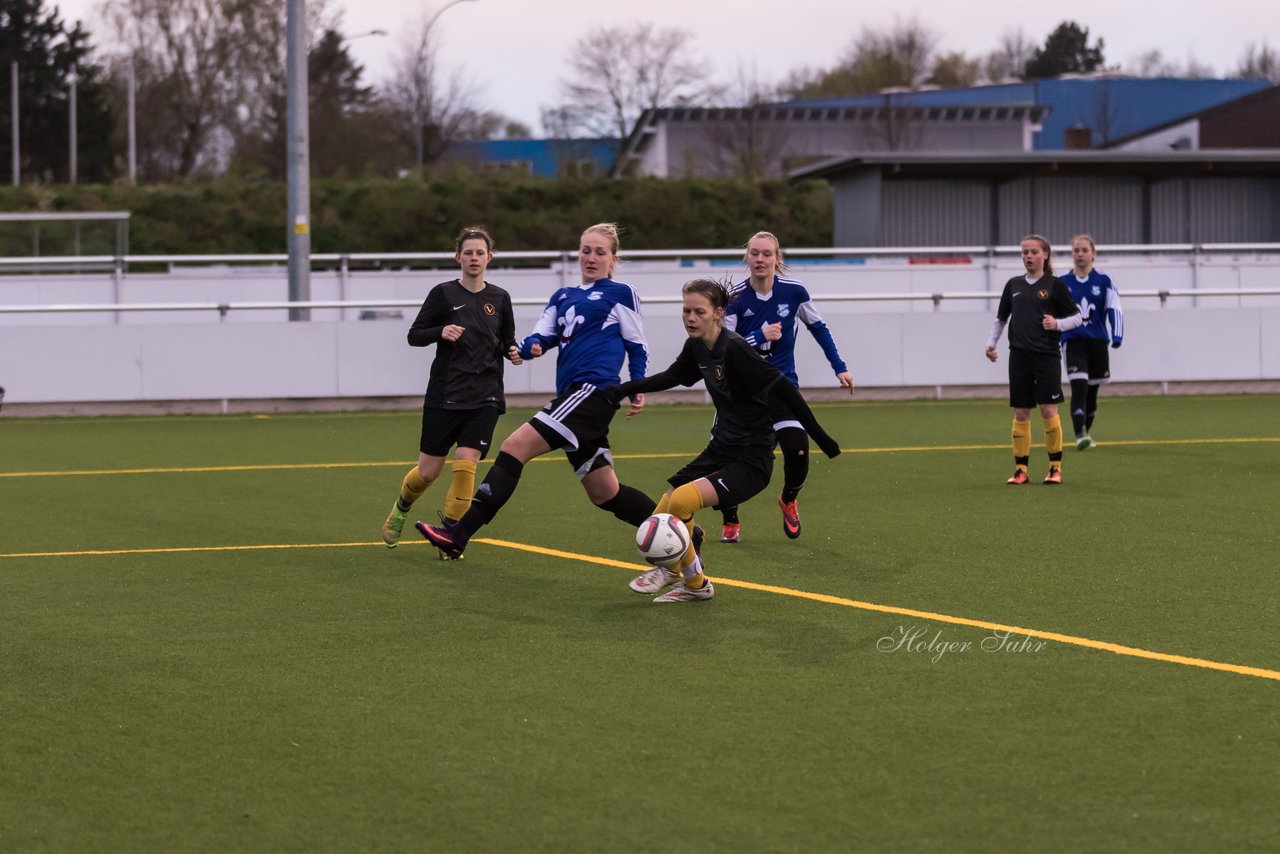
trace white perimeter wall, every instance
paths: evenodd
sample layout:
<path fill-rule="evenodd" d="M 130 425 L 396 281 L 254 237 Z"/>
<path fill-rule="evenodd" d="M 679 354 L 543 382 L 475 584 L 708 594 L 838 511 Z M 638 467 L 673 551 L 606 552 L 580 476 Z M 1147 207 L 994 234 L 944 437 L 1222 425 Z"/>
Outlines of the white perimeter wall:
<path fill-rule="evenodd" d="M 317 311 L 311 323 L 288 323 L 279 311 L 233 313 L 220 323 L 216 312 L 106 315 L 0 315 L 0 385 L 6 388 L 5 403 L 26 403 L 420 396 L 435 348 L 411 349 L 404 338 L 416 309 L 405 308 L 401 319 L 357 320 L 359 310 Z M 1127 300 L 1125 347 L 1112 353 L 1113 378 L 1126 382 L 1280 380 L 1280 297 L 1172 298 L 1164 309 L 1155 298 Z M 1000 362 L 993 365 L 982 356 L 996 301 L 944 302 L 937 312 L 931 303 L 822 301 L 818 302 L 860 387 L 999 385 L 1006 381 L 1005 341 Z M 976 268 L 881 268 L 796 267 L 792 273 L 807 281 L 813 294 L 966 292 L 987 290 L 987 272 Z M 285 299 L 280 275 L 255 276 L 129 277 L 123 290 L 135 291 L 125 302 Z M 111 302 L 114 296 L 109 277 L 0 278 L 0 304 Z M 445 273 L 365 273 L 352 278 L 341 295 L 335 277 L 317 276 L 312 288 L 315 299 L 401 298 L 417 300 Z M 685 340 L 676 305 L 649 303 L 644 309 L 654 369 L 667 366 Z M 699 273 L 741 272 L 739 267 L 636 265 L 626 275 L 643 295 L 673 297 L 680 282 Z M 1185 267 L 1144 263 L 1112 273 L 1122 289 L 1188 287 L 1192 277 Z M 1276 267 L 1199 270 L 1199 287 L 1274 287 Z M 557 272 L 497 271 L 491 278 L 520 298 L 545 298 L 562 280 Z M 549 394 L 555 385 L 553 358 L 507 369 L 507 391 Z M 798 357 L 800 375 L 805 388 L 836 386 L 818 346 L 803 331 Z M 518 335 L 528 332 L 541 308 L 535 305 L 517 307 Z M 996 294 L 1013 268 L 990 277 Z"/>

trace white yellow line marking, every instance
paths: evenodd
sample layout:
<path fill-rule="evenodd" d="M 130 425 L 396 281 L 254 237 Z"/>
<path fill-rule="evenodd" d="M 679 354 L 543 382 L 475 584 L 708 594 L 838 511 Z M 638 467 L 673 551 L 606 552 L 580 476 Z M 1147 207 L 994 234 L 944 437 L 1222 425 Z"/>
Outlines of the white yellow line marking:
<path fill-rule="evenodd" d="M 404 467 L 414 465 L 411 460 L 317 463 L 137 468 L 88 470 L 0 472 L 0 479 L 7 478 L 160 474 L 217 473 L 230 472 L 323 470 L 350 468 Z M 1105 446 L 1147 446 L 1280 443 L 1280 437 L 1238 437 L 1234 438 L 1210 438 L 1106 441 Z M 983 450 L 1008 450 L 1008 442 L 996 444 L 931 445 L 841 449 L 844 454 L 878 454 Z M 615 454 L 614 458 L 620 460 L 667 459 L 689 459 L 698 454 L 697 450 L 667 453 Z M 530 463 L 561 462 L 559 455 L 545 455 L 534 459 Z M 492 462 L 486 459 L 482 464 Z"/>
<path fill-rule="evenodd" d="M 1271 680 L 1280 681 L 1280 671 L 1159 652 L 1072 635 L 921 610 L 881 604 L 778 586 L 714 576 L 712 580 L 719 586 L 742 589 L 868 611 L 999 632 L 1006 632 L 1114 654 Z M 341 543 L 284 544 L 40 552 L 0 554 L 0 558 L 39 558 L 275 550 L 293 549 L 386 548 L 381 542 L 345 542 Z M 475 538 L 471 542 L 636 572 L 647 567 L 623 561 L 491 538 Z M 405 545 L 427 545 L 418 541 L 408 541 Z"/>

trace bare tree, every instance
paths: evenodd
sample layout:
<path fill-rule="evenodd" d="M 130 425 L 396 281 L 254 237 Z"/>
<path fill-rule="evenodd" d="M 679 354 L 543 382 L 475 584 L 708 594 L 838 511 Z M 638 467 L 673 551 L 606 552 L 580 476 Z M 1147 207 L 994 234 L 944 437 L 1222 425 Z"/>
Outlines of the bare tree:
<path fill-rule="evenodd" d="M 422 9 L 413 23 L 406 28 L 393 55 L 391 76 L 385 88 L 385 97 L 412 143 L 417 167 L 437 161 L 452 142 L 468 127 L 473 127 L 480 111 L 473 106 L 477 96 L 474 88 L 466 79 L 462 69 L 445 70 L 441 68 L 437 33 L 438 10 Z"/>
<path fill-rule="evenodd" d="M 269 120 L 270 104 L 284 93 L 284 7 L 276 0 L 104 0 L 102 17 L 113 32 L 116 49 L 111 61 L 118 100 L 123 101 L 128 69 L 131 64 L 136 82 L 140 173 L 144 179 L 169 179 L 219 171 L 229 159 L 233 146 L 246 135 L 263 134 L 263 123 Z M 310 0 L 307 27 L 313 31 L 325 24 L 328 0 Z"/>
<path fill-rule="evenodd" d="M 792 98 L 807 99 L 834 98 L 881 92 L 886 89 L 915 88 L 924 82 L 932 67 L 935 47 L 939 38 L 915 18 L 904 20 L 900 19 L 888 30 L 864 28 L 838 64 L 832 68 L 814 73 L 806 71 L 793 72 L 783 84 L 783 88 Z"/>
<path fill-rule="evenodd" d="M 782 157 L 790 137 L 789 131 L 774 118 L 770 103 L 779 100 L 779 89 L 761 81 L 757 69 L 747 70 L 740 66 L 728 99 L 735 106 L 722 111 L 720 119 L 708 124 L 707 131 L 711 140 L 711 148 L 707 158 L 714 174 L 749 181 L 758 181 L 778 176 L 785 166 Z"/>
<path fill-rule="evenodd" d="M 1188 79 L 1208 78 L 1213 76 L 1212 68 L 1197 61 L 1192 55 L 1183 64 L 1165 57 L 1159 49 L 1154 49 L 1142 54 L 1133 61 L 1128 69 L 1134 75 L 1140 77 L 1168 77 Z"/>
<path fill-rule="evenodd" d="M 1261 45 L 1252 43 L 1246 46 L 1245 52 L 1241 59 L 1236 75 L 1241 78 L 1252 79 L 1265 79 L 1274 84 L 1280 84 L 1280 55 L 1264 41 Z"/>
<path fill-rule="evenodd" d="M 938 36 L 914 18 L 898 19 L 890 30 L 880 31 L 865 28 L 850 50 L 845 61 L 855 72 L 869 83 L 880 82 L 876 90 L 894 87 L 915 87 L 924 81 L 931 67 Z"/>
<path fill-rule="evenodd" d="M 659 28 L 649 22 L 616 27 L 597 27 L 576 41 L 570 49 L 568 62 L 572 76 L 562 81 L 563 103 L 544 112 L 544 121 L 550 120 L 558 132 L 579 136 L 625 137 L 644 109 L 683 104 L 696 101 L 705 103 L 720 98 L 721 88 L 709 83 L 710 65 L 706 60 L 693 59 L 692 34 L 684 30 Z"/>
<path fill-rule="evenodd" d="M 1022 80 L 1027 63 L 1035 52 L 1036 47 L 1028 38 L 1022 30 L 1013 31 L 1006 31 L 1001 37 L 995 50 L 988 54 L 984 64 L 985 77 L 992 83 L 1000 83 L 1011 79 Z"/>
<path fill-rule="evenodd" d="M 976 58 L 972 58 L 958 51 L 937 56 L 934 60 L 931 72 L 925 82 L 947 88 L 973 87 L 982 76 L 982 61 Z"/>

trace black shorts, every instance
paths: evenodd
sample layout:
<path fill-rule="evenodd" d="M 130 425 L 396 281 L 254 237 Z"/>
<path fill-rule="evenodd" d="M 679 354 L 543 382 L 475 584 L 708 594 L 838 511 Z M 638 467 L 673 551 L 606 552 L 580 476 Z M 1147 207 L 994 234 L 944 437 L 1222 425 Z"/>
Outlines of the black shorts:
<path fill-rule="evenodd" d="M 1010 348 L 1009 368 L 1010 407 L 1030 409 L 1042 404 L 1056 404 L 1064 401 L 1061 383 L 1061 365 L 1057 353 L 1051 352 L 1046 353 Z"/>
<path fill-rule="evenodd" d="M 608 400 L 595 386 L 588 384 L 575 384 L 566 393 L 548 403 L 528 422 L 544 439 L 552 449 L 564 448 L 566 457 L 580 480 L 593 471 L 613 464 L 609 442 L 609 425 L 619 405 Z"/>
<path fill-rule="evenodd" d="M 453 446 L 477 449 L 480 453 L 481 460 L 485 458 L 491 444 L 494 431 L 501 414 L 496 407 L 483 407 L 459 410 L 423 406 L 420 452 L 428 456 L 445 457 Z"/>
<path fill-rule="evenodd" d="M 713 439 L 704 451 L 668 479 L 668 483 L 674 488 L 706 477 L 716 491 L 719 507 L 734 507 L 748 500 L 768 487 L 774 464 L 774 455 L 771 448 L 757 447 L 727 446 Z"/>
<path fill-rule="evenodd" d="M 1062 344 L 1067 380 L 1088 379 L 1091 385 L 1097 385 L 1109 382 L 1110 375 L 1109 366 L 1109 345 L 1106 340 L 1093 338 L 1073 338 Z"/>

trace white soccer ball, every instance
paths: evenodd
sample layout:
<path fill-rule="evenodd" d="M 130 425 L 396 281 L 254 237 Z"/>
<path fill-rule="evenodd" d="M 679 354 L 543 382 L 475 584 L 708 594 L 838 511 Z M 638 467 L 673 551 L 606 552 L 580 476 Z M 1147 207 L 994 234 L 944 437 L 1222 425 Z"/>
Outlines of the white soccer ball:
<path fill-rule="evenodd" d="M 689 533 L 684 522 L 669 513 L 658 513 L 645 520 L 638 528 L 635 539 L 637 548 L 643 558 L 649 563 L 657 566 L 670 567 L 678 563 L 689 546 Z"/>

